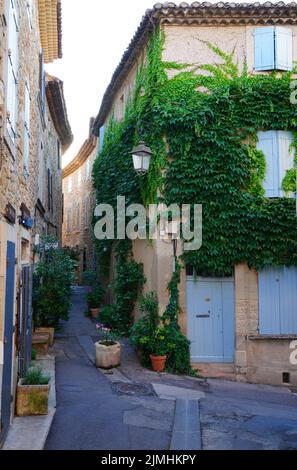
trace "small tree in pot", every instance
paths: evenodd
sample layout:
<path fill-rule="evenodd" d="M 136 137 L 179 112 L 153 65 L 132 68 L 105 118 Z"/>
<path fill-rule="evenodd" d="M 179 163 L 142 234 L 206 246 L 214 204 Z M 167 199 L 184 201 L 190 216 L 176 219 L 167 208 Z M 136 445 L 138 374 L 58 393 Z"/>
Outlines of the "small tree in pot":
<path fill-rule="evenodd" d="M 121 359 L 121 344 L 117 340 L 116 334 L 112 333 L 110 329 L 99 323 L 95 326 L 100 335 L 99 341 L 95 343 L 96 355 L 96 367 L 101 368 L 107 369 L 116 367 L 120 365 Z"/>
<path fill-rule="evenodd" d="M 99 309 L 102 303 L 104 298 L 105 292 L 101 284 L 97 284 L 87 295 L 88 308 L 93 318 L 97 318 L 99 313 Z"/>
<path fill-rule="evenodd" d="M 150 352 L 150 358 L 152 367 L 154 371 L 158 372 L 162 372 L 164 371 L 168 353 L 168 341 L 165 328 L 160 321 L 160 326 L 158 326 L 152 335 L 145 336 L 140 339 L 140 343 L 147 348 Z"/>

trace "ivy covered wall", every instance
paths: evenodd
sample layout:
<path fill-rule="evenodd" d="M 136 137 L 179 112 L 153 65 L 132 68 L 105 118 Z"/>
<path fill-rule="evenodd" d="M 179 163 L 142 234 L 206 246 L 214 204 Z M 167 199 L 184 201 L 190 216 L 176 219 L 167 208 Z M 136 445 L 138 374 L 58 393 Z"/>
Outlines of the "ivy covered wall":
<path fill-rule="evenodd" d="M 166 203 L 189 204 L 203 204 L 203 247 L 198 251 L 184 253 L 185 262 L 193 265 L 199 274 L 218 276 L 230 275 L 236 264 L 247 262 L 249 266 L 259 269 L 267 265 L 297 265 L 297 233 L 295 200 L 290 198 L 268 199 L 264 197 L 263 184 L 265 173 L 265 159 L 263 154 L 256 149 L 256 135 L 259 130 L 289 130 L 294 133 L 297 129 L 296 107 L 290 103 L 292 73 L 256 75 L 249 75 L 246 69 L 240 71 L 232 57 L 211 44 L 206 44 L 218 55 L 221 65 L 206 65 L 197 70 L 189 64 L 163 63 L 162 58 L 164 39 L 163 31 L 157 31 L 150 39 L 146 60 L 138 72 L 134 93 L 127 104 L 124 118 L 120 123 L 111 118 L 105 134 L 104 146 L 94 165 L 94 183 L 97 194 L 97 203 L 110 203 L 116 208 L 117 195 L 126 196 L 127 204 L 141 202 L 146 205 L 157 200 L 157 191 L 159 187 Z M 153 158 L 149 174 L 141 180 L 135 175 L 130 154 L 132 146 L 142 140 L 153 149 Z M 98 252 L 107 269 L 111 242 L 98 242 Z M 291 171 L 284 180 L 284 189 L 295 191 L 295 171 Z M 167 70 L 176 70 L 174 78 L 167 78 Z"/>

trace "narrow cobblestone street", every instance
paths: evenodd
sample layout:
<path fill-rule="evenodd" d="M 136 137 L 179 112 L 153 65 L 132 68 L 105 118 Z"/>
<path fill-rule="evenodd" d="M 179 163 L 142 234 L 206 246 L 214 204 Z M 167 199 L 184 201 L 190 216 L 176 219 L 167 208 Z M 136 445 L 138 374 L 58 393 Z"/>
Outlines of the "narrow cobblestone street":
<path fill-rule="evenodd" d="M 127 343 L 123 341 L 123 359 L 121 367 L 111 373 L 106 374 L 96 369 L 78 341 L 83 336 L 96 341 L 94 323 L 84 316 L 85 305 L 83 288 L 75 288 L 73 298 L 73 306 L 70 319 L 56 339 L 54 349 L 56 359 L 57 412 L 45 447 L 46 449 L 95 450 L 168 450 L 171 444 L 175 418 L 175 402 L 174 397 L 192 400 L 195 393 L 200 395 L 200 421 L 202 441 L 202 448 L 206 450 L 215 449 L 297 449 L 297 396 L 286 389 L 273 387 L 242 384 L 217 380 L 209 380 L 207 384 L 199 380 L 166 374 L 157 374 L 142 368 L 138 363 L 134 353 Z M 122 384 L 153 384 L 155 390 L 160 396 L 142 396 L 136 391 L 134 396 L 125 395 L 125 386 L 121 395 L 117 395 L 117 385 Z"/>

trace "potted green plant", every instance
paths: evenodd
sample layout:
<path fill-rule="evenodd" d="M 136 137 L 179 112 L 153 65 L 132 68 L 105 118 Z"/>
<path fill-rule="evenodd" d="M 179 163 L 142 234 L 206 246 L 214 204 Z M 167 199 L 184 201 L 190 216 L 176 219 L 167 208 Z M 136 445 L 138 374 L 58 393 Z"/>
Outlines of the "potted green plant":
<path fill-rule="evenodd" d="M 39 367 L 30 367 L 27 372 L 24 378 L 20 379 L 18 385 L 17 389 L 16 412 L 17 416 L 27 416 L 46 415 L 48 412 L 48 400 L 50 388 L 50 376 L 44 374 L 43 370 Z"/>
<path fill-rule="evenodd" d="M 120 366 L 121 358 L 121 344 L 117 340 L 116 336 L 110 329 L 99 323 L 96 325 L 96 329 L 99 333 L 100 337 L 99 341 L 95 343 L 96 361 L 96 366 L 99 368 L 108 369 Z"/>
<path fill-rule="evenodd" d="M 167 346 L 166 331 L 164 326 L 159 326 L 153 333 L 152 335 L 143 338 L 141 341 L 144 344 L 146 344 L 150 351 L 150 357 L 152 368 L 155 372 L 160 372 L 164 371 L 168 353 Z"/>
<path fill-rule="evenodd" d="M 35 332 L 39 335 L 38 342 L 43 335 L 48 335 L 49 344 L 52 345 L 54 337 L 54 331 L 59 328 L 60 322 L 68 320 L 71 306 L 72 286 L 74 279 L 75 262 L 71 258 L 64 250 L 58 247 L 57 240 L 53 237 L 44 237 L 40 246 L 36 251 L 40 254 L 40 259 L 36 266 L 33 277 L 33 315 Z"/>
<path fill-rule="evenodd" d="M 92 289 L 92 291 L 87 294 L 87 299 L 89 311 L 91 312 L 91 316 L 96 319 L 98 316 L 100 307 L 102 303 L 104 296 L 104 290 L 103 288 L 100 284 L 98 285 Z"/>

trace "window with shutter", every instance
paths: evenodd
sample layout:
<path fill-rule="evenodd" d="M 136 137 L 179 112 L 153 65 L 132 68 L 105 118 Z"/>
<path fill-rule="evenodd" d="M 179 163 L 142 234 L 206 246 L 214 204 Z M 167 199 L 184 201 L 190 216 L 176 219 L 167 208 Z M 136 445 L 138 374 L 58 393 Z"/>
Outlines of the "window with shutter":
<path fill-rule="evenodd" d="M 39 90 L 40 102 L 40 106 L 42 118 L 44 118 L 45 108 L 46 85 L 45 80 L 44 57 L 44 55 L 43 50 L 41 50 L 40 57 L 39 56 L 40 64 L 40 69 L 39 74 L 40 72 L 39 82 L 40 92 Z"/>
<path fill-rule="evenodd" d="M 254 34 L 254 67 L 256 71 L 275 70 L 292 70 L 293 64 L 293 54 L 292 52 L 293 36 L 291 28 L 280 27 L 276 27 L 260 27 L 255 29 Z"/>
<path fill-rule="evenodd" d="M 273 268 L 271 267 L 259 272 L 259 326 L 260 334 L 297 334 L 297 271 L 296 267 L 287 267 Z"/>
<path fill-rule="evenodd" d="M 6 104 L 7 110 L 7 127 L 8 133 L 13 143 L 15 142 L 16 135 L 17 115 L 17 101 L 18 89 L 17 85 L 18 73 L 18 17 L 17 6 L 15 0 L 9 0 L 8 5 L 8 55 L 7 78 L 7 85 L 6 96 L 7 100 Z"/>
<path fill-rule="evenodd" d="M 80 228 L 80 205 L 77 205 L 77 229 L 79 232 Z"/>
<path fill-rule="evenodd" d="M 264 153 L 266 160 L 266 177 L 263 184 L 265 191 L 265 196 L 270 198 L 277 197 L 283 197 L 282 184 L 283 179 L 287 171 L 288 170 L 294 167 L 294 153 L 291 149 L 291 146 L 293 139 L 292 133 L 285 131 L 267 131 L 258 133 L 258 139 L 257 148 Z"/>
<path fill-rule="evenodd" d="M 33 0 L 26 0 L 26 3 L 28 18 L 31 29 L 33 28 Z"/>
<path fill-rule="evenodd" d="M 293 64 L 293 53 L 292 49 L 293 41 L 293 37 L 292 30 L 288 28 L 280 27 L 276 27 L 275 32 L 275 68 L 278 70 L 292 70 Z"/>
<path fill-rule="evenodd" d="M 86 197 L 85 202 L 85 228 L 88 228 L 89 222 L 89 199 L 90 198 Z"/>
<path fill-rule="evenodd" d="M 99 134 L 99 150 L 101 151 L 103 147 L 104 139 L 104 137 L 105 129 L 103 125 L 100 129 Z"/>
<path fill-rule="evenodd" d="M 47 184 L 48 188 L 48 211 L 51 211 L 51 173 L 49 169 L 47 170 L 48 176 L 48 186 Z"/>
<path fill-rule="evenodd" d="M 67 211 L 67 231 L 68 233 L 71 232 L 71 209 L 70 207 Z"/>
<path fill-rule="evenodd" d="M 255 70 L 270 70 L 274 69 L 275 58 L 274 45 L 274 27 L 260 27 L 255 30 L 254 36 L 255 54 Z"/>
<path fill-rule="evenodd" d="M 69 177 L 68 180 L 68 193 L 71 193 L 72 191 L 72 177 Z"/>
<path fill-rule="evenodd" d="M 30 109 L 31 101 L 29 87 L 28 83 L 26 83 L 25 86 L 25 100 L 24 121 L 24 170 L 25 176 L 29 176 L 29 166 L 30 144 Z"/>
<path fill-rule="evenodd" d="M 57 153 L 58 167 L 59 171 L 62 167 L 62 163 L 61 146 L 60 141 L 61 140 L 57 139 Z"/>

